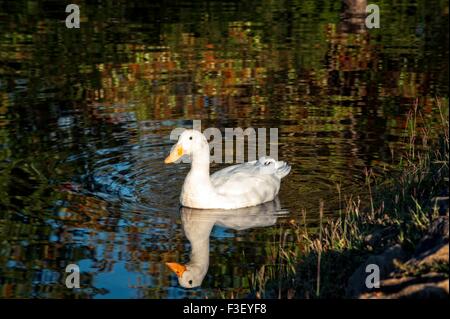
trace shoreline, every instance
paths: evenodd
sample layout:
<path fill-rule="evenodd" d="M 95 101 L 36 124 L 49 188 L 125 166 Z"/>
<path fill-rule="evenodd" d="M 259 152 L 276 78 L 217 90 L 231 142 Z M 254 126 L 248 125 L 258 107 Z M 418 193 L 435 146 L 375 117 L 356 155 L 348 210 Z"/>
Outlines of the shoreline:
<path fill-rule="evenodd" d="M 438 134 L 437 138 L 431 139 L 426 130 L 417 128 L 417 119 L 421 116 L 416 105 L 407 124 L 409 144 L 409 149 L 399 162 L 399 173 L 392 176 L 387 175 L 372 181 L 371 173 L 366 171 L 367 186 L 370 194 L 368 202 L 362 203 L 360 198 L 347 197 L 338 219 L 323 221 L 323 202 L 320 211 L 321 217 L 319 231 L 314 233 L 294 221 L 284 233 L 293 240 L 275 247 L 279 259 L 283 261 L 273 273 L 282 274 L 278 279 L 273 275 L 257 275 L 253 286 L 254 290 L 253 296 L 257 298 L 364 298 L 449 298 L 449 228 L 448 224 L 449 212 L 449 135 L 448 116 L 443 115 L 441 103 L 437 101 L 441 115 L 443 131 Z M 367 266 L 378 267 L 379 280 L 376 286 L 369 288 L 366 281 L 370 274 Z M 416 146 L 417 141 L 422 142 L 423 149 L 418 150 Z M 447 109 L 449 101 L 445 101 Z"/>

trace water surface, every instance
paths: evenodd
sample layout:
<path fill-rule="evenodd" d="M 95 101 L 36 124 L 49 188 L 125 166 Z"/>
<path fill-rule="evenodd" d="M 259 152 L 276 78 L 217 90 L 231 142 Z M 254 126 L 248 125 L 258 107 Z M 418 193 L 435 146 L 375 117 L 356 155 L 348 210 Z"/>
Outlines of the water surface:
<path fill-rule="evenodd" d="M 364 168 L 372 169 L 375 175 L 391 170 L 393 161 L 405 150 L 405 124 L 408 113 L 417 102 L 424 116 L 438 119 L 434 98 L 448 98 L 448 1 L 379 1 L 381 12 L 381 29 L 362 29 L 359 19 L 351 19 L 354 8 L 347 8 L 338 1 L 218 1 L 178 2 L 166 5 L 107 1 L 89 4 L 81 0 L 81 29 L 67 29 L 64 24 L 65 6 L 57 1 L 13 1 L 0 4 L 0 297 L 15 298 L 169 298 L 242 297 L 251 294 L 253 274 L 265 265 L 272 266 L 271 247 L 278 244 L 280 231 L 292 219 L 302 222 L 302 209 L 307 212 L 306 222 L 312 227 L 317 223 L 319 202 L 324 199 L 328 217 L 333 215 L 339 205 L 338 184 L 343 194 L 364 195 Z M 184 234 L 178 198 L 189 165 L 163 165 L 172 143 L 168 136 L 175 127 L 189 127 L 194 119 L 202 120 L 202 127 L 279 128 L 279 158 L 292 164 L 292 172 L 283 181 L 279 199 L 282 208 L 290 212 L 289 216 L 277 216 L 274 224 L 239 230 L 216 224 L 210 235 L 209 270 L 200 288 L 183 289 L 165 265 L 167 261 L 188 262 L 191 244 Z M 68 290 L 64 284 L 65 268 L 68 263 L 78 264 L 82 272 L 82 289 Z M 213 164 L 213 171 L 224 165 Z"/>

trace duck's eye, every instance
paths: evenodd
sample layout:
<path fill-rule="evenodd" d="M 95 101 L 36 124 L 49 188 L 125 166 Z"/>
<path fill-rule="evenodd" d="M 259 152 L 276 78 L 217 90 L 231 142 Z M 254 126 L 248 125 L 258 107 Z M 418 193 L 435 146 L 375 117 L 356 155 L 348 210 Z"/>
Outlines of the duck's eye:
<path fill-rule="evenodd" d="M 194 281 L 190 280 L 188 281 L 189 285 L 192 285 L 192 282 Z"/>
<path fill-rule="evenodd" d="M 191 140 L 194 138 L 191 136 L 188 138 Z"/>

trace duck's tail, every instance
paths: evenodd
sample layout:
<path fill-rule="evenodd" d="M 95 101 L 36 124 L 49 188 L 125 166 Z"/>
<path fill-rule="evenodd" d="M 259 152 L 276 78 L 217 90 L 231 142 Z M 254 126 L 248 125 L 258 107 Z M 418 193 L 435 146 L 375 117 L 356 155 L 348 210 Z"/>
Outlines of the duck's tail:
<path fill-rule="evenodd" d="M 276 161 L 275 166 L 276 170 L 276 174 L 280 179 L 284 177 L 289 174 L 290 170 L 291 170 L 291 166 L 286 163 L 288 162 L 280 161 Z"/>
<path fill-rule="evenodd" d="M 275 173 L 280 179 L 288 175 L 292 167 L 285 162 L 283 161 L 276 161 L 274 158 L 270 157 L 264 156 L 259 159 L 259 164 L 263 166 L 263 167 L 267 167 L 270 168 L 270 172 L 271 174 Z"/>

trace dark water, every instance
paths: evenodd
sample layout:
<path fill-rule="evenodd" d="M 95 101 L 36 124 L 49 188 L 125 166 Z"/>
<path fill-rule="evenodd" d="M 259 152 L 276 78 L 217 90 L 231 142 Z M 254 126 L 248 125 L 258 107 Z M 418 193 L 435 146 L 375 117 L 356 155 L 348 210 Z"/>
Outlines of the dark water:
<path fill-rule="evenodd" d="M 115 1 L 81 2 L 81 29 L 65 28 L 65 5 L 56 1 L 0 1 L 0 297 L 162 298 L 244 296 L 251 291 L 253 274 L 264 265 L 273 265 L 270 249 L 278 244 L 280 230 L 292 219 L 301 220 L 301 210 L 307 210 L 307 222 L 315 224 L 320 199 L 324 200 L 329 215 L 338 204 L 337 184 L 345 194 L 364 194 L 364 168 L 371 168 L 377 175 L 387 170 L 404 149 L 405 125 L 408 113 L 417 100 L 424 116 L 438 119 L 434 98 L 448 98 L 448 1 L 378 1 L 381 11 L 381 28 L 368 30 L 352 15 L 359 7 L 346 8 L 340 1 L 222 1 L 175 2 L 163 5 Z M 201 288 L 184 290 L 164 263 L 169 261 L 188 262 L 191 245 L 184 231 L 178 198 L 188 165 L 164 165 L 163 160 L 172 145 L 168 135 L 176 127 L 188 127 L 194 119 L 202 120 L 202 127 L 279 128 L 279 158 L 292 164 L 292 172 L 283 182 L 279 198 L 281 207 L 289 211 L 289 216 L 271 215 L 259 224 L 241 220 L 206 217 L 206 223 L 217 223 L 210 235 L 209 268 Z M 68 263 L 79 264 L 82 274 L 81 289 L 68 289 L 64 284 L 65 268 Z"/>

